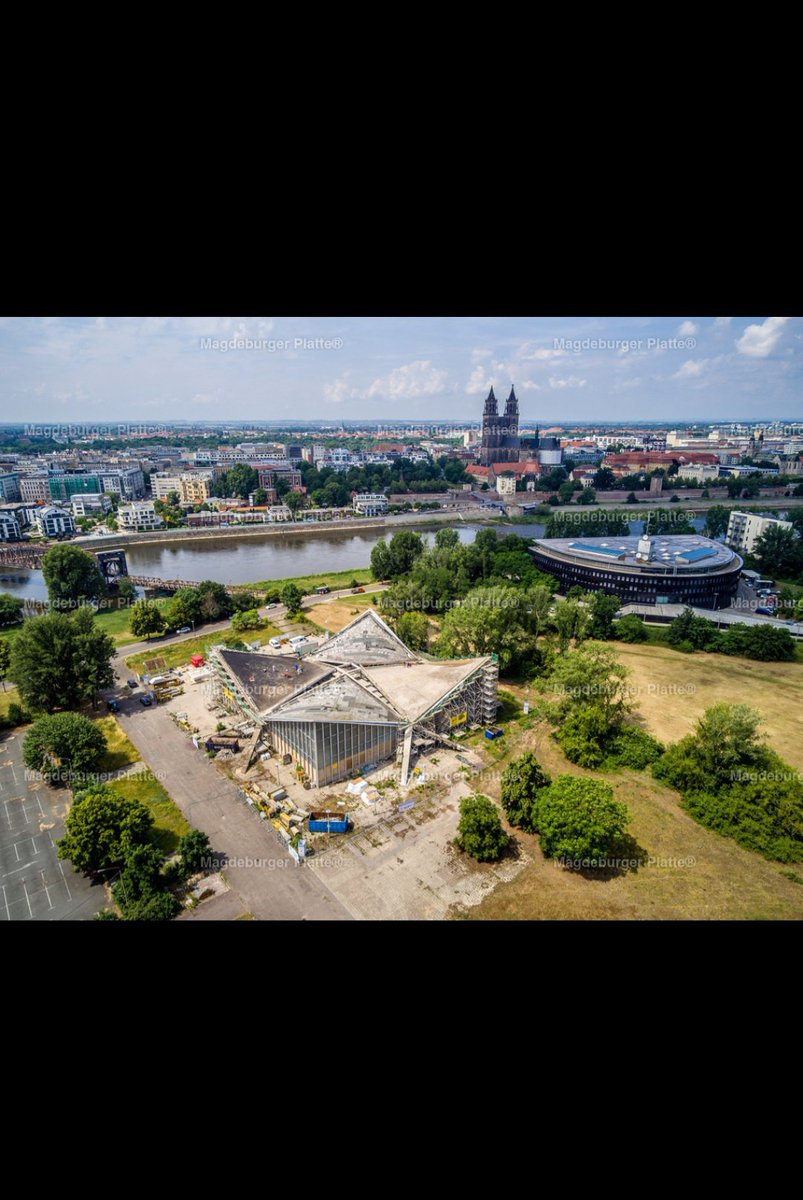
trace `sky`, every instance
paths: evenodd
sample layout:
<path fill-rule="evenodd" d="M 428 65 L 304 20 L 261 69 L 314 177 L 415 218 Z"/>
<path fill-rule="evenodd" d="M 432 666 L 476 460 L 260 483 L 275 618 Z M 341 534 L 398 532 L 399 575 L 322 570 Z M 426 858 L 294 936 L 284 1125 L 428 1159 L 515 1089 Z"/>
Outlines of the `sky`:
<path fill-rule="evenodd" d="M 755 419 L 800 419 L 803 415 L 803 318 L 769 317 L 678 317 L 671 318 L 333 317 L 198 317 L 0 318 L 0 420 L 7 422 L 158 422 L 172 420 L 421 420 L 478 420 L 491 383 L 502 400 L 515 384 L 523 423 L 553 424 L 574 421 L 692 421 Z"/>

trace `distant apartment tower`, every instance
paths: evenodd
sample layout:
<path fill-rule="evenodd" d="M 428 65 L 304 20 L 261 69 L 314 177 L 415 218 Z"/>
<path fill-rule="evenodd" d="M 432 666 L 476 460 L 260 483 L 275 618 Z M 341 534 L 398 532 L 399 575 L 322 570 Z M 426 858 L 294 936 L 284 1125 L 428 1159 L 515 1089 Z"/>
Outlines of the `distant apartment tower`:
<path fill-rule="evenodd" d="M 363 493 L 354 495 L 353 502 L 354 511 L 361 515 L 371 517 L 382 515 L 387 512 L 389 503 L 387 496 L 384 494 Z"/>
<path fill-rule="evenodd" d="M 36 522 L 39 533 L 43 536 L 50 538 L 56 538 L 74 535 L 76 527 L 72 516 L 63 510 L 52 506 L 48 506 L 38 512 L 36 518 Z"/>
<path fill-rule="evenodd" d="M 730 515 L 726 538 L 728 544 L 738 550 L 743 550 L 748 553 L 753 553 L 757 541 L 765 531 L 774 526 L 786 529 L 794 529 L 791 522 L 769 517 L 764 517 L 756 514 L 733 510 Z"/>
<path fill-rule="evenodd" d="M 31 504 L 47 504 L 50 499 L 49 480 L 46 474 L 25 477 L 21 478 L 20 483 L 21 498 L 23 502 Z"/>
<path fill-rule="evenodd" d="M 20 482 L 20 478 L 18 474 L 14 473 L 2 473 L 0 476 L 0 499 L 4 502 L 11 502 L 21 500 Z"/>
<path fill-rule="evenodd" d="M 164 524 L 163 519 L 155 510 L 153 501 L 136 501 L 129 504 L 122 505 L 118 508 L 117 517 L 119 525 L 122 529 L 132 529 L 141 530 L 158 529 Z"/>

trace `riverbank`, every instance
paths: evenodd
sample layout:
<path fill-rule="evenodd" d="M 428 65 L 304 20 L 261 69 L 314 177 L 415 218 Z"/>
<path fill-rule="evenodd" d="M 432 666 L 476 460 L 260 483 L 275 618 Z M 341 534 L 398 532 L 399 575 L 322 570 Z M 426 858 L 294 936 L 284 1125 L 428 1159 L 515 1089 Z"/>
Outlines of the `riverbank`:
<path fill-rule="evenodd" d="M 493 523 L 500 515 L 480 506 L 475 507 L 416 513 L 399 514 L 383 517 L 342 520 L 240 525 L 227 527 L 179 528 L 166 530 L 119 532 L 102 537 L 76 537 L 72 543 L 93 551 L 121 549 L 128 546 L 169 544 L 179 541 L 200 541 L 224 538 L 262 538 L 327 533 L 355 533 L 407 526 L 426 527 L 455 521 Z"/>

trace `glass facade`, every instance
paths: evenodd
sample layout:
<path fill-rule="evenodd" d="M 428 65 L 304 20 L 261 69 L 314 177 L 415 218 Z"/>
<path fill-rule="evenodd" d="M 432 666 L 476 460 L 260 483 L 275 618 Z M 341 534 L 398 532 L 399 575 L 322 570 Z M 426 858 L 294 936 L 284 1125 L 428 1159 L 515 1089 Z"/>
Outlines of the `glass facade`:
<path fill-rule="evenodd" d="M 356 768 L 384 760 L 396 754 L 400 727 L 393 725 L 274 720 L 268 723 L 267 727 L 273 747 L 281 753 L 290 753 L 298 760 L 313 783 L 320 785 L 345 778 Z"/>

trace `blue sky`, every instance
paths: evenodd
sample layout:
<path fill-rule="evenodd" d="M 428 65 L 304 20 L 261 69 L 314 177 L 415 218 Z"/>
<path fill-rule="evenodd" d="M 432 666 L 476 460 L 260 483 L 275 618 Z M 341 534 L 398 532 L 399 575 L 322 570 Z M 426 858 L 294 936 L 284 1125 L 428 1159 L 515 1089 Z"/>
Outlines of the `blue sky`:
<path fill-rule="evenodd" d="M 546 424 L 576 420 L 692 420 L 755 418 L 802 418 L 803 319 L 778 317 L 682 317 L 486 318 L 257 318 L 5 318 L 0 321 L 0 371 L 3 421 L 157 421 L 172 419 L 444 419 L 479 418 L 490 383 L 503 398 L 515 383 L 524 421 Z M 225 342 L 234 339 L 266 342 L 262 348 L 209 349 L 201 341 L 208 338 Z M 330 339 L 330 346 L 315 346 L 314 339 Z"/>

